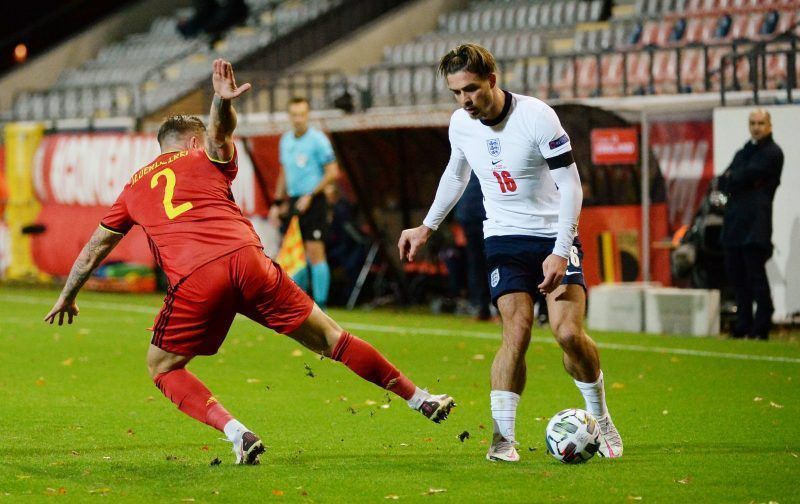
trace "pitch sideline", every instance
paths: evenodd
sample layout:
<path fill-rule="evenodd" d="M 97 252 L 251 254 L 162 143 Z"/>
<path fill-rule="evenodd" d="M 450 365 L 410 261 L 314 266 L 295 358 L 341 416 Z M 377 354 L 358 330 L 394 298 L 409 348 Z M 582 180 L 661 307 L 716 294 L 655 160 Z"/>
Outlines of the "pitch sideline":
<path fill-rule="evenodd" d="M 782 357 L 707 351 L 681 348 L 657 347 L 638 345 L 597 342 L 599 348 L 604 349 L 651 353 L 669 354 L 702 357 L 771 362 L 779 362 L 800 364 L 800 358 Z M 408 328 L 389 325 L 364 324 L 343 320 L 337 322 L 352 329 L 377 332 L 399 334 L 420 334 L 498 340 L 499 334 L 492 332 L 470 331 L 452 331 L 440 329 L 421 327 Z M 137 305 L 128 305 L 116 303 L 84 301 L 79 304 L 84 307 L 108 310 L 114 310 L 155 315 L 160 309 Z M 51 306 L 50 302 L 43 299 L 29 296 L 9 295 L 0 295 L 0 301 L 27 304 Z M 546 343 L 555 344 L 553 338 L 532 336 L 531 341 L 539 343 Z"/>

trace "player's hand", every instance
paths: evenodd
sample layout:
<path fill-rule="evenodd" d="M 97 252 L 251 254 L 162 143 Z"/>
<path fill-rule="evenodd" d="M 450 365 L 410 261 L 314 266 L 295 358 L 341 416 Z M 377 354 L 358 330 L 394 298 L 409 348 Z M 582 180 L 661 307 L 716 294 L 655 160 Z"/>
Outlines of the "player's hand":
<path fill-rule="evenodd" d="M 80 313 L 74 299 L 68 300 L 60 296 L 53 308 L 50 311 L 44 319 L 44 321 L 48 322 L 52 325 L 55 320 L 56 316 L 58 316 L 58 324 L 59 326 L 63 325 L 64 315 L 67 315 L 68 324 L 72 324 L 74 318 Z"/>
<path fill-rule="evenodd" d="M 215 93 L 222 99 L 232 99 L 238 97 L 250 89 L 252 87 L 248 82 L 237 87 L 231 63 L 222 59 L 215 59 L 212 65 L 212 82 Z"/>
<path fill-rule="evenodd" d="M 557 288 L 561 283 L 566 273 L 568 263 L 567 259 L 555 254 L 550 254 L 543 263 L 542 267 L 544 276 L 544 280 L 537 287 L 540 292 L 544 294 L 548 294 Z"/>
<path fill-rule="evenodd" d="M 405 260 L 413 262 L 417 252 L 427 241 L 433 231 L 424 224 L 416 228 L 403 230 L 398 243 L 398 247 L 401 260 Z"/>
<path fill-rule="evenodd" d="M 311 204 L 312 200 L 312 194 L 307 194 L 298 198 L 295 204 L 295 208 L 299 214 L 303 214 L 307 211 Z"/>

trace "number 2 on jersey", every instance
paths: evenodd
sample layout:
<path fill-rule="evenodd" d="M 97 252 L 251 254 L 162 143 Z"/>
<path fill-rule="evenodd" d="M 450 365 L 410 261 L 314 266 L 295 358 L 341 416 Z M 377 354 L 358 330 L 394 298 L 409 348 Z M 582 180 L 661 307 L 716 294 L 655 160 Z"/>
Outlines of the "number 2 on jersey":
<path fill-rule="evenodd" d="M 176 183 L 176 177 L 174 171 L 169 168 L 165 168 L 157 173 L 152 177 L 150 185 L 152 190 L 158 186 L 158 179 L 162 177 L 165 179 L 165 188 L 163 202 L 164 209 L 167 215 L 170 220 L 191 209 L 193 206 L 191 202 L 186 202 L 175 207 L 172 202 L 174 194 L 174 190 Z"/>
<path fill-rule="evenodd" d="M 492 172 L 494 176 L 497 180 L 500 187 L 502 193 L 510 192 L 514 192 L 517 188 L 517 184 L 511 176 L 510 172 L 504 170 L 499 173 L 495 171 Z"/>

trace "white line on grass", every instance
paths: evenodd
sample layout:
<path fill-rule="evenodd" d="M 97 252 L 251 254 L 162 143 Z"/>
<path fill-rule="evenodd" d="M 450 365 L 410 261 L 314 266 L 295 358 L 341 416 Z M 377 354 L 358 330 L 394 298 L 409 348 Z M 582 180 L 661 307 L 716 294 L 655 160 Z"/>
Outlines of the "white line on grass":
<path fill-rule="evenodd" d="M 707 351 L 681 348 L 657 347 L 638 345 L 599 342 L 598 347 L 606 349 L 650 353 L 669 354 L 730 359 L 789 363 L 800 364 L 800 358 L 782 357 Z M 499 340 L 499 333 L 495 332 L 467 331 L 458 331 L 421 327 L 403 327 L 388 325 L 379 325 L 340 321 L 340 323 L 348 328 L 359 330 L 399 334 L 421 334 L 441 336 L 452 336 L 495 340 Z M 145 306 L 91 301 L 83 301 L 78 305 L 83 307 L 149 314 L 155 315 L 159 309 Z M 40 298 L 26 296 L 8 295 L 0 295 L 0 301 L 39 305 L 49 305 L 50 303 Z M 555 344 L 552 338 L 533 336 L 531 340 L 538 343 L 548 343 Z"/>

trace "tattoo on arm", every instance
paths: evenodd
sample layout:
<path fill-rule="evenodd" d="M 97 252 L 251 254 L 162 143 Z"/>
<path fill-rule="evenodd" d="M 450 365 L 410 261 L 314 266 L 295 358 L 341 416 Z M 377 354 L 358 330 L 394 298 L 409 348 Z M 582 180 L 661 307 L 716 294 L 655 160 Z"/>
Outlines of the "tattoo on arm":
<path fill-rule="evenodd" d="M 84 247 L 73 265 L 68 278 L 62 292 L 62 296 L 68 299 L 74 299 L 80 289 L 88 279 L 92 272 L 113 249 L 123 237 L 123 235 L 112 233 L 102 228 L 98 228 Z"/>
<path fill-rule="evenodd" d="M 231 100 L 223 99 L 219 96 L 215 94 L 212 101 L 211 108 L 209 116 L 208 143 L 207 147 L 209 155 L 217 159 L 226 160 L 232 155 L 232 142 L 231 138 L 237 123 L 237 117 Z"/>

